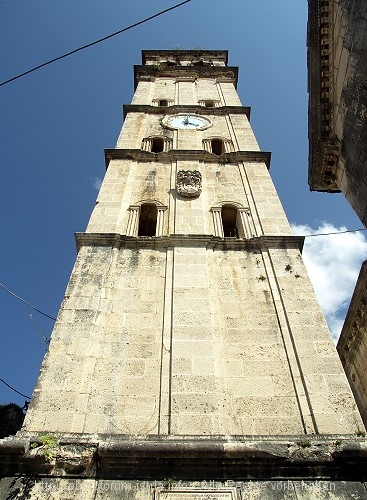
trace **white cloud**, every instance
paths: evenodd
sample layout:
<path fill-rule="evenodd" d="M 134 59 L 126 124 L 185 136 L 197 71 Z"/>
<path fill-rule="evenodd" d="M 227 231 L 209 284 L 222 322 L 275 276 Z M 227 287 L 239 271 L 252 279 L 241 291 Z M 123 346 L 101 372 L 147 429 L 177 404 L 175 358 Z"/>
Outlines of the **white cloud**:
<path fill-rule="evenodd" d="M 310 236 L 305 238 L 303 257 L 305 265 L 335 342 L 338 339 L 355 285 L 362 262 L 367 258 L 367 241 L 361 231 L 341 234 L 322 236 Z M 294 235 L 305 235 L 346 231 L 345 227 L 336 227 L 324 221 L 317 229 L 306 225 L 291 224 Z"/>
<path fill-rule="evenodd" d="M 99 177 L 94 177 L 94 179 L 92 179 L 92 183 L 94 188 L 98 191 L 100 190 L 102 182 L 102 179 L 98 178 Z"/>

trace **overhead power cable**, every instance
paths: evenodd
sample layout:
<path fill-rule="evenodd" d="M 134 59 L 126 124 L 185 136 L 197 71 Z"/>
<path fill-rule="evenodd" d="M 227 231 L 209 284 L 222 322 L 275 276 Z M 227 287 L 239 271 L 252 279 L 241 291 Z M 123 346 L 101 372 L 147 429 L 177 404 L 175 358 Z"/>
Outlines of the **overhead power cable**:
<path fill-rule="evenodd" d="M 43 341 L 44 342 L 48 344 L 50 343 L 50 339 L 46 337 L 45 333 L 44 333 L 38 325 L 34 318 L 33 317 L 31 313 L 29 316 L 31 321 L 32 321 L 35 327 L 35 328 L 41 336 L 41 337 Z"/>
<path fill-rule="evenodd" d="M 318 233 L 303 235 L 305 238 L 310 237 L 322 236 L 337 235 L 341 234 L 358 232 L 367 230 L 367 228 L 358 228 L 360 229 L 348 230 L 340 231 L 325 233 Z"/>
<path fill-rule="evenodd" d="M 4 284 L 0 283 L 0 286 L 11 295 L 13 296 L 27 305 L 34 310 L 43 315 L 54 321 L 57 319 L 43 312 L 34 306 L 32 305 L 24 299 L 17 295 L 6 287 L 5 286 Z"/>
<path fill-rule="evenodd" d="M 14 388 L 2 379 L 0 377 L 0 382 L 2 382 L 4 384 L 13 391 L 22 396 L 26 398 L 27 399 L 32 399 L 29 396 L 25 395 Z"/>
<path fill-rule="evenodd" d="M 185 0 L 185 1 L 159 12 L 149 17 L 144 19 L 118 31 L 104 37 L 95 41 L 80 47 L 62 55 L 52 59 L 33 68 L 15 76 L 1 83 L 0 82 L 0 86 L 3 86 L 11 82 L 35 71 L 50 64 L 67 57 L 80 51 L 102 42 L 115 36 L 131 29 L 149 21 L 161 15 L 177 8 L 185 4 L 190 2 L 192 0 Z"/>
<path fill-rule="evenodd" d="M 27 305 L 42 315 L 43 315 L 54 321 L 57 319 L 40 310 L 21 297 L 16 294 L 7 288 L 4 284 L 0 282 L 0 286 L 11 295 L 13 296 Z M 334 235 L 338 235 L 347 233 L 351 233 L 365 231 L 367 230 L 367 228 L 360 228 L 358 229 L 341 231 L 325 233 L 318 233 L 302 235 L 295 235 L 297 236 L 301 236 L 305 238 L 310 237 L 325 236 Z"/>

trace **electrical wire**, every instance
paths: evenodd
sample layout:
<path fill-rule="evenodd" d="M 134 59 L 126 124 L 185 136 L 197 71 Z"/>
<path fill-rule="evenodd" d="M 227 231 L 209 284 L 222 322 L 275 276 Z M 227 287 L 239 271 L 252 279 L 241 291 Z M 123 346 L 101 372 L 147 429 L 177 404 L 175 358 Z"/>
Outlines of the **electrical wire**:
<path fill-rule="evenodd" d="M 367 230 L 367 228 L 360 228 L 358 229 L 341 231 L 337 232 L 322 233 L 318 233 L 306 235 L 304 235 L 305 238 L 309 237 L 324 236 L 335 235 L 349 233 L 358 232 Z M 17 295 L 11 291 L 0 282 L 0 286 L 10 294 L 26 304 L 27 305 L 41 314 L 55 321 L 56 319 L 41 311 L 33 306 L 25 300 Z M 29 396 L 25 395 L 14 388 L 2 379 L 0 377 L 0 381 L 13 391 L 18 394 L 26 398 L 27 399 L 31 399 Z"/>
<path fill-rule="evenodd" d="M 43 312 L 34 306 L 32 305 L 24 299 L 17 295 L 6 287 L 5 285 L 0 282 L 0 286 L 11 295 L 13 296 L 27 305 L 34 310 L 43 315 L 54 321 L 57 319 Z"/>
<path fill-rule="evenodd" d="M 13 391 L 22 396 L 26 398 L 27 399 L 32 399 L 29 396 L 25 395 L 22 393 L 18 391 L 2 379 L 0 377 L 0 382 L 2 382 L 4 384 Z"/>
<path fill-rule="evenodd" d="M 16 294 L 7 288 L 4 284 L 0 282 L 0 286 L 11 295 L 13 296 L 27 305 L 42 315 L 43 315 L 54 321 L 57 319 L 40 310 L 21 297 Z M 337 235 L 341 234 L 358 232 L 365 231 L 367 230 L 367 228 L 360 228 L 358 229 L 341 231 L 335 232 L 323 233 L 319 233 L 303 235 L 295 235 L 297 236 L 301 236 L 305 238 L 312 237 L 322 236 Z"/>
<path fill-rule="evenodd" d="M 305 238 L 309 237 L 322 236 L 336 235 L 340 234 L 351 233 L 355 232 L 366 231 L 367 229 L 367 228 L 358 228 L 360 229 L 349 230 L 333 232 L 325 233 L 318 233 L 306 235 L 304 235 Z"/>
<path fill-rule="evenodd" d="M 33 323 L 35 328 L 41 336 L 42 340 L 47 344 L 51 343 L 50 342 L 50 339 L 46 337 L 45 333 L 44 333 L 38 325 L 34 318 L 33 317 L 31 313 L 29 316 L 30 319 Z"/>
<path fill-rule="evenodd" d="M 3 86 L 13 81 L 31 73 L 39 69 L 57 61 L 67 57 L 80 51 L 102 42 L 115 36 L 131 29 L 149 21 L 161 15 L 177 8 L 185 4 L 190 2 L 192 0 L 185 0 L 185 1 L 164 10 L 129 26 L 95 41 L 80 47 L 62 55 L 52 59 L 48 61 L 30 69 L 7 80 L 1 83 L 0 82 L 0 86 Z"/>

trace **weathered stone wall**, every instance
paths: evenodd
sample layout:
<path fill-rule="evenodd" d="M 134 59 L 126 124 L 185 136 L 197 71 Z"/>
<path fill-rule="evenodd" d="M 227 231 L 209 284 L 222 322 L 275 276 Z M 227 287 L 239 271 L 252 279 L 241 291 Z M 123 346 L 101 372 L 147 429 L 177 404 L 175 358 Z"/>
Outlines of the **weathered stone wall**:
<path fill-rule="evenodd" d="M 297 250 L 228 248 L 217 242 L 213 248 L 207 248 L 210 238 L 195 244 L 190 237 L 137 249 L 130 243 L 129 247 L 83 246 L 80 251 L 53 334 L 52 339 L 23 429 L 27 432 L 71 432 L 127 434 L 172 433 L 182 435 L 248 434 L 355 433 L 363 428 L 339 361 Z"/>
<path fill-rule="evenodd" d="M 367 224 L 367 94 L 366 78 L 367 70 L 367 4 L 363 1 L 340 0 L 336 5 L 334 16 L 335 28 L 335 84 L 336 89 L 335 96 L 336 107 L 335 112 L 335 132 L 340 142 L 340 164 L 337 171 L 337 181 L 338 185 L 364 224 Z"/>
<path fill-rule="evenodd" d="M 310 94 L 309 121 L 310 154 L 309 175 L 309 183 L 312 190 L 333 191 L 341 190 L 363 223 L 367 225 L 367 184 L 365 180 L 367 176 L 367 93 L 366 81 L 367 67 L 367 3 L 363 0 L 309 0 L 309 30 L 308 37 L 309 59 L 309 90 Z"/>
<path fill-rule="evenodd" d="M 289 227 L 265 165 L 260 163 L 241 165 L 198 162 L 189 168 L 199 168 L 203 177 L 203 191 L 200 197 L 191 200 L 171 195 L 172 166 L 165 163 L 126 163 L 112 161 L 92 221 L 101 233 L 124 233 L 127 225 L 128 206 L 142 199 L 157 199 L 168 206 L 165 216 L 165 234 L 170 235 L 165 242 L 144 243 L 138 239 L 125 248 L 117 239 L 114 246 L 82 246 L 68 288 L 25 427 L 27 431 L 89 432 L 140 433 L 213 434 L 286 434 L 308 432 L 357 432 L 361 427 L 345 378 L 298 251 L 284 248 L 273 249 L 249 248 L 235 247 L 216 240 L 213 248 L 207 247 L 215 232 L 211 207 L 223 201 L 240 203 L 253 209 L 253 229 L 255 235 L 290 235 Z M 196 240 L 190 235 L 174 241 L 174 234 L 203 235 L 204 241 Z M 113 228 L 108 222 L 116 219 L 118 213 L 122 224 Z M 337 406 L 341 403 L 347 407 L 344 413 Z M 110 199 L 123 200 L 110 206 Z"/>
<path fill-rule="evenodd" d="M 23 430 L 27 433 L 48 432 L 133 435 L 265 435 L 354 433 L 364 428 L 299 254 L 301 239 L 291 236 L 289 225 L 268 172 L 266 154 L 260 152 L 244 108 L 235 107 L 240 103 L 232 81 L 219 83 L 214 79 L 180 78 L 175 84 L 165 76 L 139 82 L 134 99 L 142 105 L 130 107 L 115 150 L 110 153 L 107 172 L 85 234 L 77 237 L 79 253 L 57 321 Z M 165 112 L 151 103 L 162 96 L 164 86 L 170 89 L 167 96 L 180 105 L 191 105 L 201 99 L 219 100 L 221 107 L 206 108 L 199 105 L 195 110 L 212 120 L 212 126 L 204 130 L 170 130 L 161 125 Z M 142 203 L 154 203 L 159 211 L 159 229 L 154 237 L 137 237 L 137 220 Z M 201 192 L 190 198 L 180 196 L 175 188 L 179 170 L 201 172 Z M 239 238 L 222 238 L 221 207 L 229 204 L 236 208 Z M 158 153 L 142 148 L 143 139 L 153 135 L 166 136 L 172 146 Z M 205 149 L 204 141 L 218 136 L 229 141 L 221 156 Z"/>
<path fill-rule="evenodd" d="M 249 121 L 245 113 L 237 114 L 229 112 L 230 121 L 224 116 L 216 115 L 213 121 L 213 114 L 208 114 L 204 106 L 199 115 L 206 117 L 212 121 L 212 126 L 204 131 L 198 130 L 195 134 L 191 131 L 180 130 L 178 133 L 162 128 L 161 122 L 165 115 L 163 111 L 159 114 L 156 112 L 152 114 L 144 112 L 137 112 L 129 114 L 125 120 L 125 126 L 122 130 L 117 142 L 116 148 L 136 149 L 140 149 L 144 138 L 157 136 L 170 138 L 173 142 L 172 149 L 204 150 L 203 140 L 216 137 L 231 141 L 232 145 L 231 150 L 238 151 L 259 151 L 259 147 L 250 125 Z M 194 112 L 197 113 L 201 108 L 196 108 Z"/>
<path fill-rule="evenodd" d="M 238 95 L 234 90 L 233 83 L 224 82 L 220 79 L 210 78 L 205 78 L 195 81 L 195 86 L 192 85 L 193 81 L 181 81 L 174 78 L 162 78 L 156 77 L 154 87 L 150 82 L 140 81 L 131 104 L 141 105 L 151 103 L 158 100 L 168 100 L 171 104 L 190 105 L 198 104 L 203 101 L 208 100 L 212 100 L 218 105 L 225 106 L 241 106 L 241 102 Z"/>
<path fill-rule="evenodd" d="M 311 500 L 315 499 L 334 500 L 348 500 L 352 498 L 363 500 L 367 498 L 366 489 L 362 483 L 356 482 L 322 480 L 254 481 L 229 481 L 223 482 L 211 480 L 198 481 L 194 482 L 182 480 L 161 481 L 128 481 L 99 479 L 86 479 L 52 478 L 34 479 L 4 478 L 0 483 L 0 490 L 6 494 L 10 491 L 12 497 L 3 497 L 19 500 L 26 494 L 29 500 L 64 500 L 68 499 L 79 500 L 151 500 L 155 498 L 162 500 L 194 500 L 198 498 L 220 500 L 236 500 L 240 498 L 251 500 Z"/>
<path fill-rule="evenodd" d="M 217 161 L 205 162 L 199 160 L 195 161 L 186 159 L 173 161 L 163 153 L 154 161 L 155 154 L 151 154 L 152 161 L 111 160 L 86 232 L 127 234 L 129 215 L 129 207 L 145 202 L 157 202 L 167 207 L 164 216 L 164 235 L 173 234 L 215 234 L 212 208 L 225 203 L 233 203 L 250 210 L 250 222 L 253 227 L 253 235 L 290 235 L 290 227 L 265 164 L 261 162 L 242 161 L 238 164 Z M 177 174 L 181 170 L 197 170 L 201 173 L 203 190 L 199 197 L 189 199 L 178 196 L 175 189 Z"/>
<path fill-rule="evenodd" d="M 362 265 L 348 312 L 338 343 L 337 348 L 361 414 L 364 423 L 367 424 L 367 321 L 366 307 L 367 303 L 366 289 L 367 279 L 367 260 Z"/>
<path fill-rule="evenodd" d="M 106 499 L 129 498 L 137 499 L 144 498 L 166 500 L 194 500 L 199 497 L 204 500 L 240 500 L 244 498 L 288 499 L 365 499 L 367 495 L 363 483 L 367 481 L 365 463 L 367 448 L 366 438 L 342 435 L 322 436 L 273 436 L 265 438 L 261 436 L 201 436 L 130 436 L 125 439 L 112 435 L 91 436 L 86 434 L 64 434 L 60 436 L 47 436 L 49 445 L 39 439 L 15 438 L 0 441 L 0 461 L 2 476 L 0 483 L 0 498 L 8 500 L 20 500 L 25 498 L 36 500 Z"/>
<path fill-rule="evenodd" d="M 115 248 L 88 246 L 80 250 L 54 330 L 50 347 L 42 367 L 37 387 L 32 398 L 32 408 L 28 413 L 25 429 L 34 431 L 67 432 L 119 432 L 127 434 L 157 432 L 157 416 L 159 409 L 162 313 L 164 297 L 164 276 L 165 252 L 153 251 L 120 250 Z"/>

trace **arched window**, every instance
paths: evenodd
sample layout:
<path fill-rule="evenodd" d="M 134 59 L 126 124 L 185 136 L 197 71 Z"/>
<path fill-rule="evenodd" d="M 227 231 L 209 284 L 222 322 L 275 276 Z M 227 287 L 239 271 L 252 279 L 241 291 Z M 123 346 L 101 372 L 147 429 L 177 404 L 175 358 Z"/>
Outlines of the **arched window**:
<path fill-rule="evenodd" d="M 172 106 L 174 103 L 174 101 L 170 99 L 153 99 L 152 102 L 152 106 L 159 107 L 163 107 Z"/>
<path fill-rule="evenodd" d="M 202 99 L 197 102 L 200 104 L 200 105 L 208 108 L 218 107 L 220 106 L 220 102 L 219 100 L 207 99 Z"/>
<path fill-rule="evenodd" d="M 164 142 L 163 138 L 159 137 L 155 137 L 154 139 L 153 137 L 152 143 L 151 152 L 156 153 L 162 152 L 164 149 Z"/>
<path fill-rule="evenodd" d="M 140 208 L 138 236 L 156 236 L 157 216 L 158 213 L 156 204 L 150 204 L 142 204 Z"/>
<path fill-rule="evenodd" d="M 219 156 L 224 153 L 228 153 L 234 151 L 233 144 L 230 139 L 223 139 L 219 137 L 211 137 L 213 138 L 208 137 L 208 138 L 203 139 L 203 146 L 205 150 Z"/>
<path fill-rule="evenodd" d="M 221 139 L 212 139 L 211 141 L 211 145 L 212 153 L 216 154 L 217 155 L 221 155 L 224 151 L 223 140 Z"/>
<path fill-rule="evenodd" d="M 130 206 L 128 210 L 128 219 L 126 232 L 127 236 L 155 236 L 159 237 L 164 235 L 165 229 L 164 214 L 168 207 L 163 205 L 159 202 L 149 202 Z"/>
<path fill-rule="evenodd" d="M 173 140 L 168 137 L 160 136 L 162 137 L 156 136 L 158 137 L 148 137 L 143 139 L 142 144 L 142 149 L 149 152 L 158 153 L 172 149 L 172 141 Z"/>
<path fill-rule="evenodd" d="M 229 205 L 222 206 L 221 214 L 223 229 L 223 233 L 224 237 L 233 237 L 238 238 L 239 236 L 237 224 L 238 212 L 237 208 L 233 206 Z"/>
<path fill-rule="evenodd" d="M 233 203 L 229 202 L 210 208 L 213 216 L 213 227 L 215 236 L 223 238 L 251 238 L 256 236 L 256 231 L 249 208 L 244 207 L 237 203 Z"/>
<path fill-rule="evenodd" d="M 204 102 L 204 106 L 207 107 L 211 108 L 214 107 L 215 107 L 215 103 L 214 100 L 205 100 Z"/>

